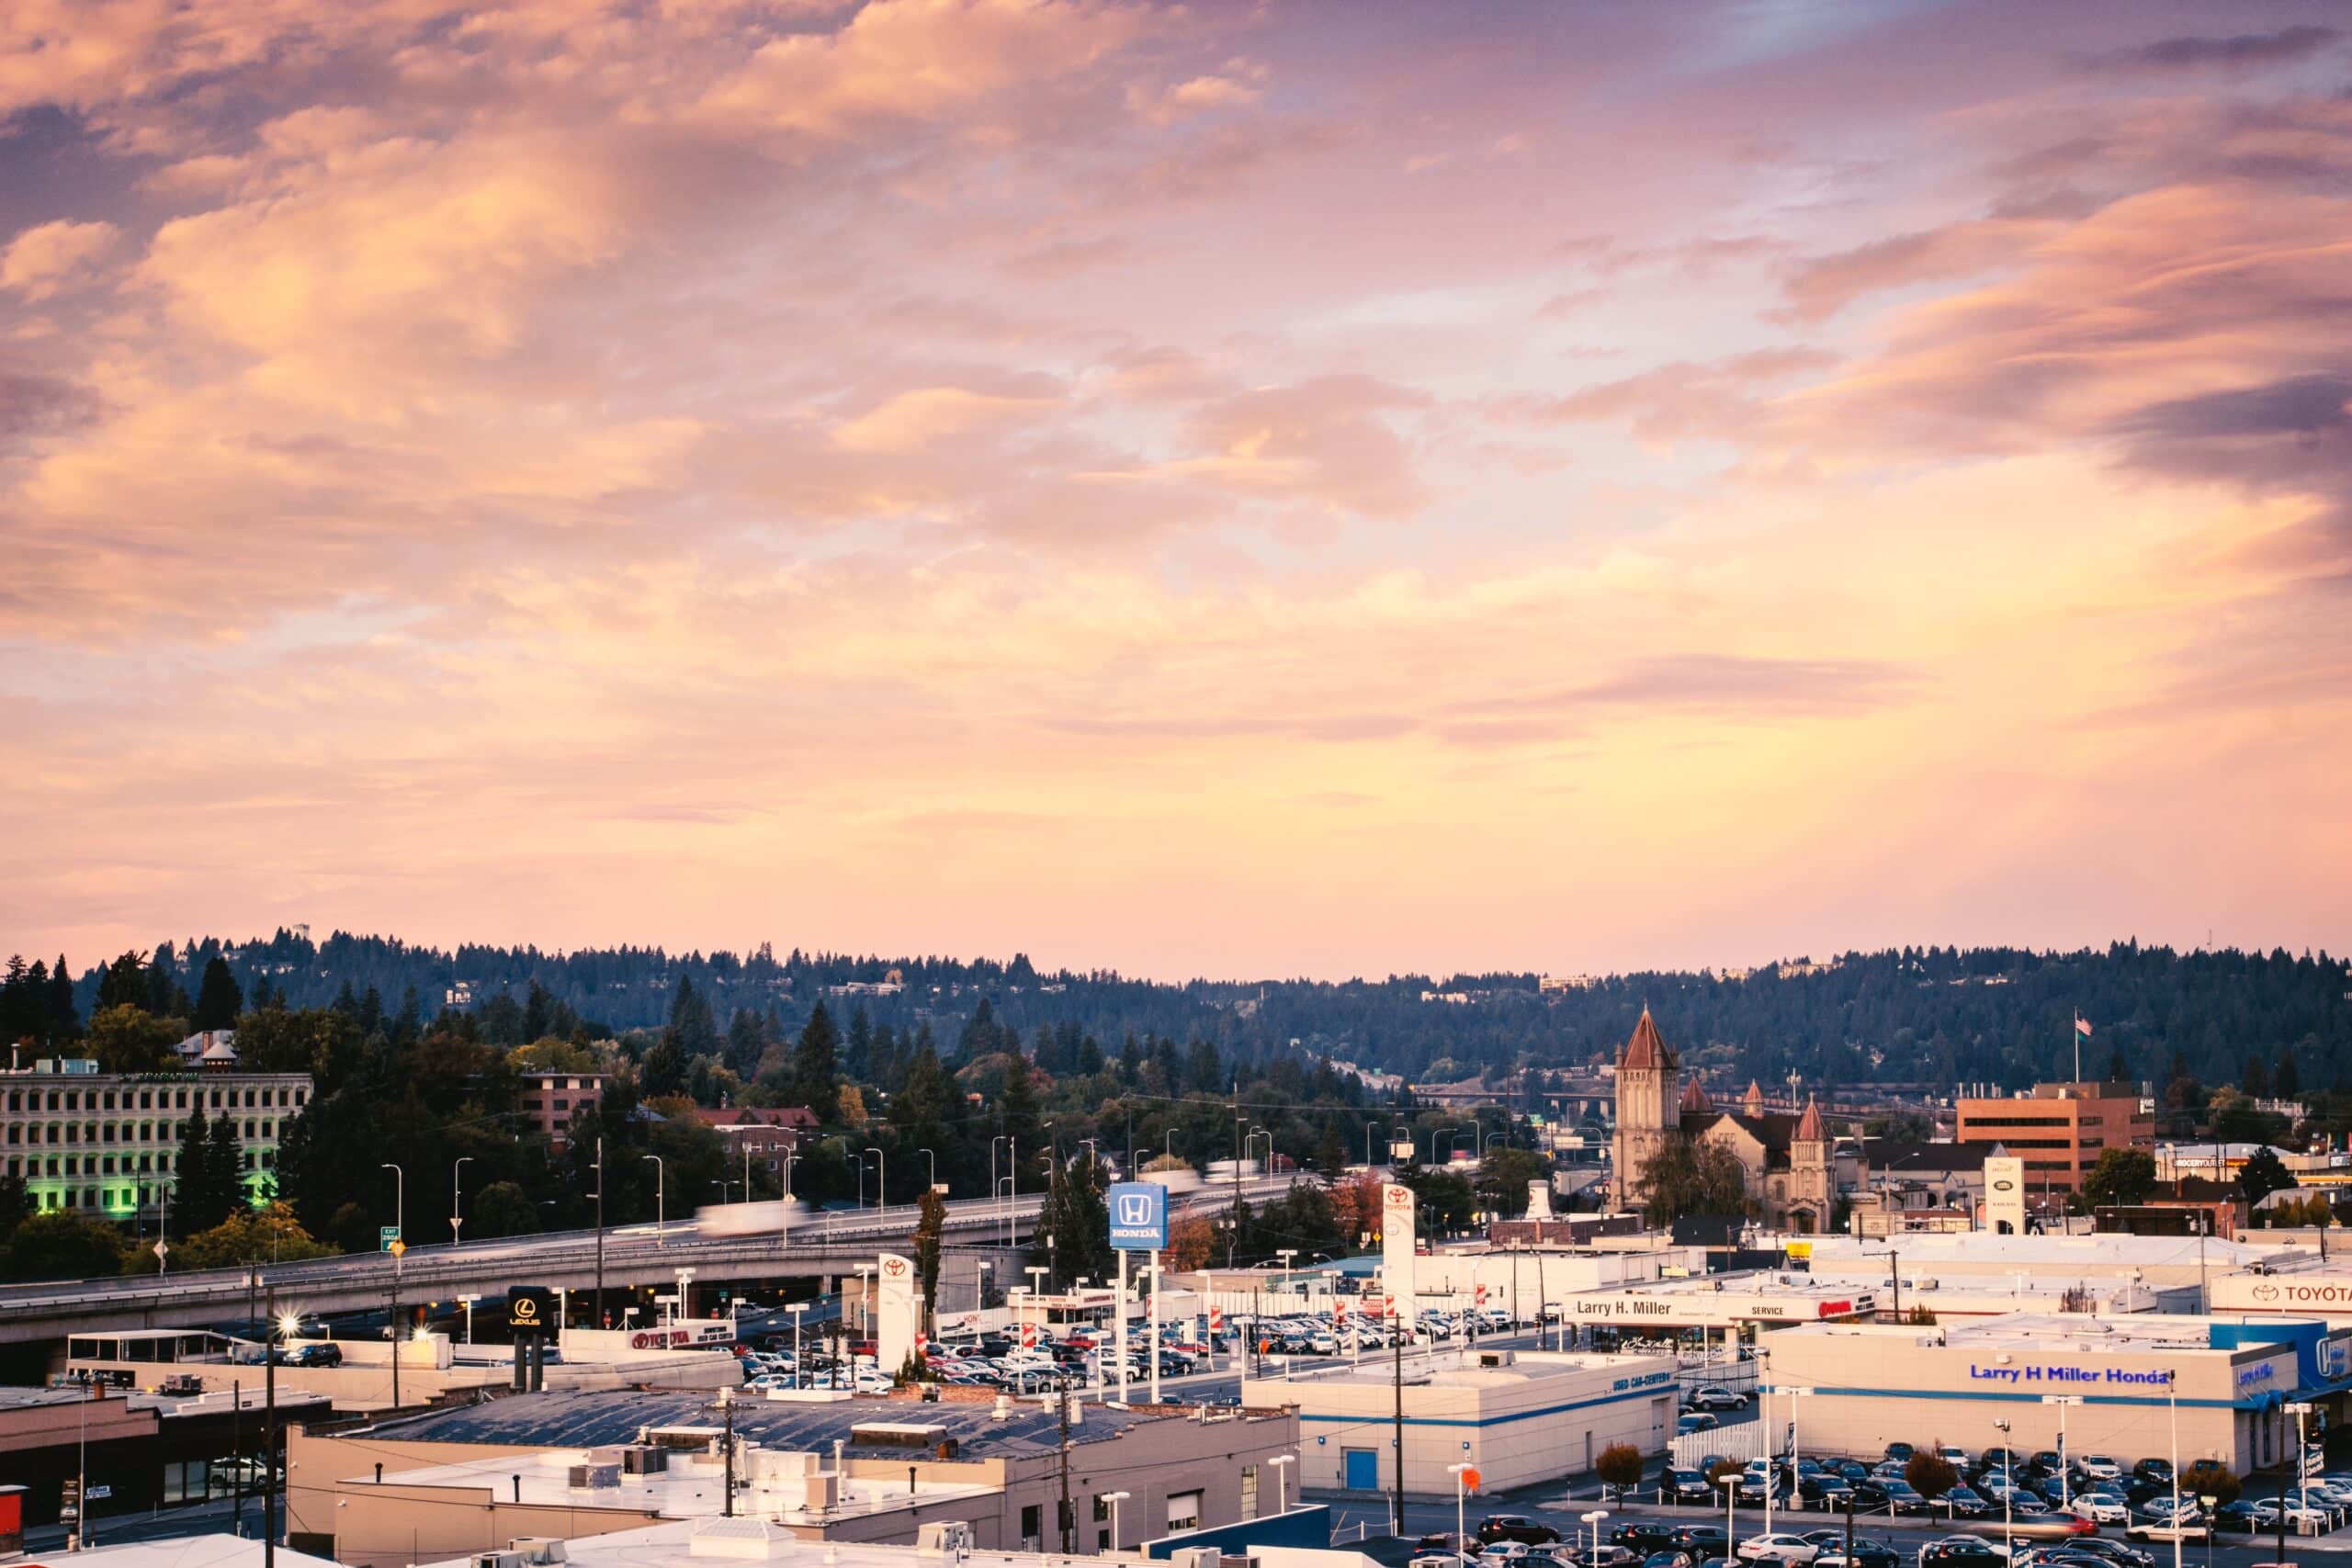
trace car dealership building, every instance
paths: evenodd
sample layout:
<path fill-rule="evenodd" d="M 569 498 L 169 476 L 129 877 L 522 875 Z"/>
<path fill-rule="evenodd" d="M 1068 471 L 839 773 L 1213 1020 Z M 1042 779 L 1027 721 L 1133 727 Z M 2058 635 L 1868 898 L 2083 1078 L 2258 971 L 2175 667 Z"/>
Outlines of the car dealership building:
<path fill-rule="evenodd" d="M 1796 1420 L 1801 1452 L 1876 1457 L 1890 1439 L 1955 1444 L 1973 1451 L 2001 1445 L 2027 1452 L 2061 1448 L 2070 1454 L 2105 1453 L 2129 1463 L 2146 1457 L 2169 1458 L 2171 1421 L 2177 1416 L 2178 1462 L 2212 1458 L 2239 1472 L 2271 1462 L 2297 1439 L 2285 1404 L 2308 1402 L 2338 1415 L 2352 1364 L 2352 1337 L 2318 1321 L 2161 1314 L 2024 1314 L 1956 1325 L 1821 1324 L 1771 1336 L 1764 1348 L 1770 1421 Z"/>

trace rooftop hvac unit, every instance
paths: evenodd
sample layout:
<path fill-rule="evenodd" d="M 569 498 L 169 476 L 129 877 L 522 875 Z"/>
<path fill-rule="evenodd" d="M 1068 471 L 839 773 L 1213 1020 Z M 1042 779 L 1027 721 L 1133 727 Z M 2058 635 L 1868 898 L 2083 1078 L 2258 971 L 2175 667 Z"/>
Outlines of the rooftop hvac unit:
<path fill-rule="evenodd" d="M 512 1540 L 509 1550 L 524 1558 L 526 1562 L 542 1568 L 548 1564 L 560 1563 L 566 1561 L 565 1541 L 559 1538 L 534 1538 L 527 1537 Z"/>
<path fill-rule="evenodd" d="M 1215 1547 L 1180 1548 L 1171 1553 L 1170 1561 L 1174 1568 L 1222 1568 L 1222 1553 Z"/>
<path fill-rule="evenodd" d="M 1258 1568 L 1261 1560 L 1254 1554 L 1223 1554 L 1220 1558 L 1220 1568 Z"/>
<path fill-rule="evenodd" d="M 922 1524 L 919 1529 L 916 1555 L 923 1557 L 960 1556 L 972 1550 L 974 1544 L 972 1526 L 966 1521 L 938 1521 Z"/>
<path fill-rule="evenodd" d="M 1939 1280 L 1936 1278 L 1926 1278 L 1915 1281 L 1915 1289 L 1921 1291 L 1933 1291 L 1939 1288 Z"/>
<path fill-rule="evenodd" d="M 623 1468 L 627 1473 L 640 1475 L 666 1472 L 670 1455 L 667 1449 L 647 1446 L 632 1446 L 623 1450 Z"/>
<path fill-rule="evenodd" d="M 1510 1350 L 1480 1351 L 1477 1357 L 1477 1365 L 1482 1368 L 1498 1368 L 1511 1366 L 1515 1361 L 1515 1351 Z"/>
<path fill-rule="evenodd" d="M 617 1488 L 621 1483 L 621 1466 L 616 1462 L 573 1463 L 569 1469 L 569 1485 L 575 1489 Z"/>
<path fill-rule="evenodd" d="M 841 1506 L 841 1473 L 835 1471 L 820 1471 L 808 1476 L 805 1484 L 805 1506 L 819 1509 L 832 1509 Z"/>
<path fill-rule="evenodd" d="M 490 1551 L 477 1554 L 474 1559 L 475 1568 L 524 1568 L 524 1561 L 521 1554 L 510 1551 Z"/>

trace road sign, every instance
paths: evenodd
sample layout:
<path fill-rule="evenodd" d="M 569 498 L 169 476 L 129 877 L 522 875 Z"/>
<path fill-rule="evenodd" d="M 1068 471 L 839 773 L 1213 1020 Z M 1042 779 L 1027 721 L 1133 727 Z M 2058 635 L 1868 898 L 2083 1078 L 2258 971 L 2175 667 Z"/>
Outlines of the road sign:
<path fill-rule="evenodd" d="M 405 1254 L 406 1248 L 404 1242 L 395 1238 L 386 1249 L 397 1259 Z"/>
<path fill-rule="evenodd" d="M 87 1498 L 93 1501 L 110 1499 L 111 1493 L 110 1484 L 96 1484 L 89 1487 L 86 1494 Z"/>
<path fill-rule="evenodd" d="M 379 1226 L 379 1250 L 391 1251 L 401 1239 L 401 1231 L 399 1226 Z"/>
<path fill-rule="evenodd" d="M 1116 1249 L 1127 1251 L 1155 1251 L 1168 1248 L 1167 1187 L 1154 1182 L 1113 1183 L 1107 1194 L 1111 1245 Z"/>

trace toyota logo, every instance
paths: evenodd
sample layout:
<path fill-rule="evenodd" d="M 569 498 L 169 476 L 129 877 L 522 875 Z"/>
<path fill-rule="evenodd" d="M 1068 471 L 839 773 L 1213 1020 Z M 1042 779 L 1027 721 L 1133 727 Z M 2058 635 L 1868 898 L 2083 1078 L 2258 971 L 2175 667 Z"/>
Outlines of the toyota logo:
<path fill-rule="evenodd" d="M 1393 1209 L 1409 1209 L 1413 1202 L 1412 1190 L 1401 1187 L 1392 1187 L 1387 1190 L 1385 1200 L 1386 1207 Z"/>
<path fill-rule="evenodd" d="M 2256 1300 L 2267 1303 L 2275 1301 L 2280 1293 L 2278 1286 L 2266 1282 L 2253 1287 L 2250 1293 Z"/>
<path fill-rule="evenodd" d="M 1118 1201 L 1118 1222 L 1122 1226 L 1143 1227 L 1152 1224 L 1153 1204 L 1149 1194 L 1126 1193 L 1121 1195 Z"/>
<path fill-rule="evenodd" d="M 885 1260 L 885 1272 L 893 1276 L 904 1274 L 909 1266 L 904 1258 L 891 1258 Z"/>

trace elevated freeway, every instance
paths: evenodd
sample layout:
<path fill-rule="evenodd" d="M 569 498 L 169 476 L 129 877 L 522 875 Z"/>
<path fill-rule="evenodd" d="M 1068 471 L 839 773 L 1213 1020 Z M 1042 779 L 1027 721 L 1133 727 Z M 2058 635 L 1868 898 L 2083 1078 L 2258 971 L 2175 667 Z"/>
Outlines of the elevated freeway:
<path fill-rule="evenodd" d="M 460 1294 L 501 1295 L 512 1284 L 535 1284 L 578 1292 L 594 1288 L 600 1274 L 606 1288 L 670 1283 L 680 1269 L 692 1269 L 696 1287 L 735 1280 L 844 1278 L 886 1248 L 903 1248 L 917 1221 L 914 1206 L 806 1215 L 775 1233 L 707 1236 L 696 1220 L 606 1228 L 604 1233 L 571 1231 L 473 1243 L 412 1247 L 401 1259 L 377 1253 L 190 1272 L 0 1287 L 0 1347 L 36 1344 L 107 1328 L 189 1327 L 244 1317 L 256 1291 L 273 1292 L 281 1310 L 326 1314 L 386 1308 L 396 1284 L 401 1302 L 447 1301 Z M 942 1303 L 953 1310 L 977 1300 L 982 1264 L 989 1264 L 996 1281 L 1018 1282 L 1019 1250 L 1035 1224 L 1041 1199 L 1026 1194 L 1016 1200 L 971 1200 L 949 1203 L 942 1260 Z M 1230 1184 L 1176 1197 L 1177 1208 L 1213 1211 L 1233 1201 Z M 1242 1182 L 1239 1192 L 1253 1201 L 1282 1194 L 1295 1179 L 1286 1174 Z"/>

